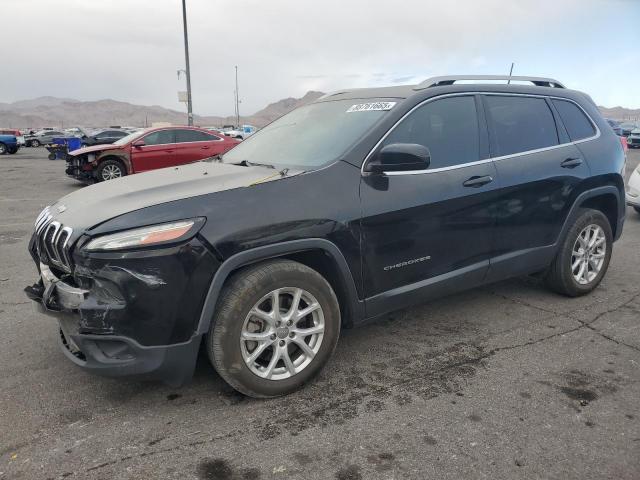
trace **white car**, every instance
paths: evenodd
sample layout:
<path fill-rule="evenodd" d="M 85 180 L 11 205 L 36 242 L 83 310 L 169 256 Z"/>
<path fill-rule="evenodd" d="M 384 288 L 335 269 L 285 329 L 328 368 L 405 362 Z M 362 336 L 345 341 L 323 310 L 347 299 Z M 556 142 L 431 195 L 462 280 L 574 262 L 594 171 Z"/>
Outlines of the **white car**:
<path fill-rule="evenodd" d="M 628 183 L 628 189 L 626 193 L 626 200 L 627 204 L 633 207 L 636 211 L 636 212 L 640 213 L 640 163 L 632 173 Z"/>
<path fill-rule="evenodd" d="M 224 131 L 224 135 L 234 138 L 242 139 L 243 140 L 256 132 L 257 128 L 251 125 L 243 125 L 238 129 Z"/>

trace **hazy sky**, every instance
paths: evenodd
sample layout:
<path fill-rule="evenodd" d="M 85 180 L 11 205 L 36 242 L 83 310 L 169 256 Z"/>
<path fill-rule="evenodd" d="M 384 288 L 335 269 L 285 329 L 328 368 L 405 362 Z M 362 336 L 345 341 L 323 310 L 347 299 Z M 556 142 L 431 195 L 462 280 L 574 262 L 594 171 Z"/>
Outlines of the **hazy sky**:
<path fill-rule="evenodd" d="M 415 83 L 435 74 L 507 74 L 511 60 L 517 63 L 513 74 L 555 77 L 571 88 L 587 91 L 600 105 L 640 108 L 640 0 L 384 0 L 187 0 L 194 111 L 198 114 L 233 114 L 234 65 L 239 65 L 241 114 L 250 114 L 272 102 L 288 96 L 300 96 L 310 89 L 328 91 L 343 88 Z M 181 0 L 0 0 L 2 24 L 0 35 L 4 60 L 0 69 L 0 103 L 46 95 L 91 100 L 110 98 L 140 104 L 157 104 L 178 110 L 185 108 L 177 100 L 177 91 L 185 89 L 184 77 L 177 79 L 176 71 L 184 66 Z"/>

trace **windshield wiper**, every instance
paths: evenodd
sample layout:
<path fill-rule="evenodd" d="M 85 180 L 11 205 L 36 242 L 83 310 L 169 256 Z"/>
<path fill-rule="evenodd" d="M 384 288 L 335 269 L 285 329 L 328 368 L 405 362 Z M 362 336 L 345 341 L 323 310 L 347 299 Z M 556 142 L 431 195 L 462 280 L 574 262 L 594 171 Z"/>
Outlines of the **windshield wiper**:
<path fill-rule="evenodd" d="M 247 160 L 243 160 L 240 162 L 234 164 L 237 165 L 248 167 L 257 166 L 261 166 L 273 169 L 275 169 L 275 166 L 270 164 L 257 163 L 251 162 Z"/>

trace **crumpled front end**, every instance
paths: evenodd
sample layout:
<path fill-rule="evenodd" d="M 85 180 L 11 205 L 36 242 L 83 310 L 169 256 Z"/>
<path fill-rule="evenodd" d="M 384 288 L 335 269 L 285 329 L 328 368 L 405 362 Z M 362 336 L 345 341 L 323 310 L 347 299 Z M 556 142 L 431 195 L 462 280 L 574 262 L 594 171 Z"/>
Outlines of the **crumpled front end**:
<path fill-rule="evenodd" d="M 41 311 L 57 318 L 60 326 L 60 342 L 64 352 L 74 363 L 100 374 L 115 376 L 144 374 L 162 378 L 172 384 L 181 384 L 192 375 L 201 339 L 197 332 L 202 307 L 212 278 L 219 265 L 215 257 L 197 237 L 177 245 L 136 250 L 104 253 L 90 253 L 82 251 L 83 238 L 79 239 L 75 248 L 59 243 L 59 233 L 36 230 L 30 244 L 30 251 L 40 273 L 40 281 L 24 290 L 37 303 Z"/>

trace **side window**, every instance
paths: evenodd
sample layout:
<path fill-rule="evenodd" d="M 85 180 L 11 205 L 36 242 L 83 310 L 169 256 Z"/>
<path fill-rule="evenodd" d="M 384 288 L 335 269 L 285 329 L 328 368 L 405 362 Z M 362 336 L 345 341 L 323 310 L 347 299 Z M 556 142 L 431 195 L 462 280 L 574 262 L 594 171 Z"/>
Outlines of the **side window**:
<path fill-rule="evenodd" d="M 147 135 L 143 139 L 146 145 L 157 145 L 174 143 L 174 130 L 161 130 L 159 131 L 153 132 Z"/>
<path fill-rule="evenodd" d="M 474 96 L 462 96 L 441 99 L 426 104 L 418 108 L 407 117 L 390 133 L 384 141 L 383 146 L 395 143 L 414 143 L 423 145 L 429 149 L 431 157 L 431 163 L 429 168 L 441 168 L 480 160 L 479 137 L 479 130 Z"/>
<path fill-rule="evenodd" d="M 518 153 L 558 145 L 558 136 L 553 115 L 545 99 L 541 98 L 513 96 L 498 96 L 486 95 L 485 99 L 487 110 L 487 119 L 492 137 L 493 149 L 492 153 L 494 157 Z"/>
<path fill-rule="evenodd" d="M 176 130 L 176 143 L 197 142 L 218 140 L 219 138 L 209 134 L 195 130 Z"/>
<path fill-rule="evenodd" d="M 552 101 L 559 114 L 571 140 L 575 141 L 590 137 L 595 135 L 596 131 L 593 125 L 582 110 L 575 104 L 569 101 L 553 99 Z"/>

